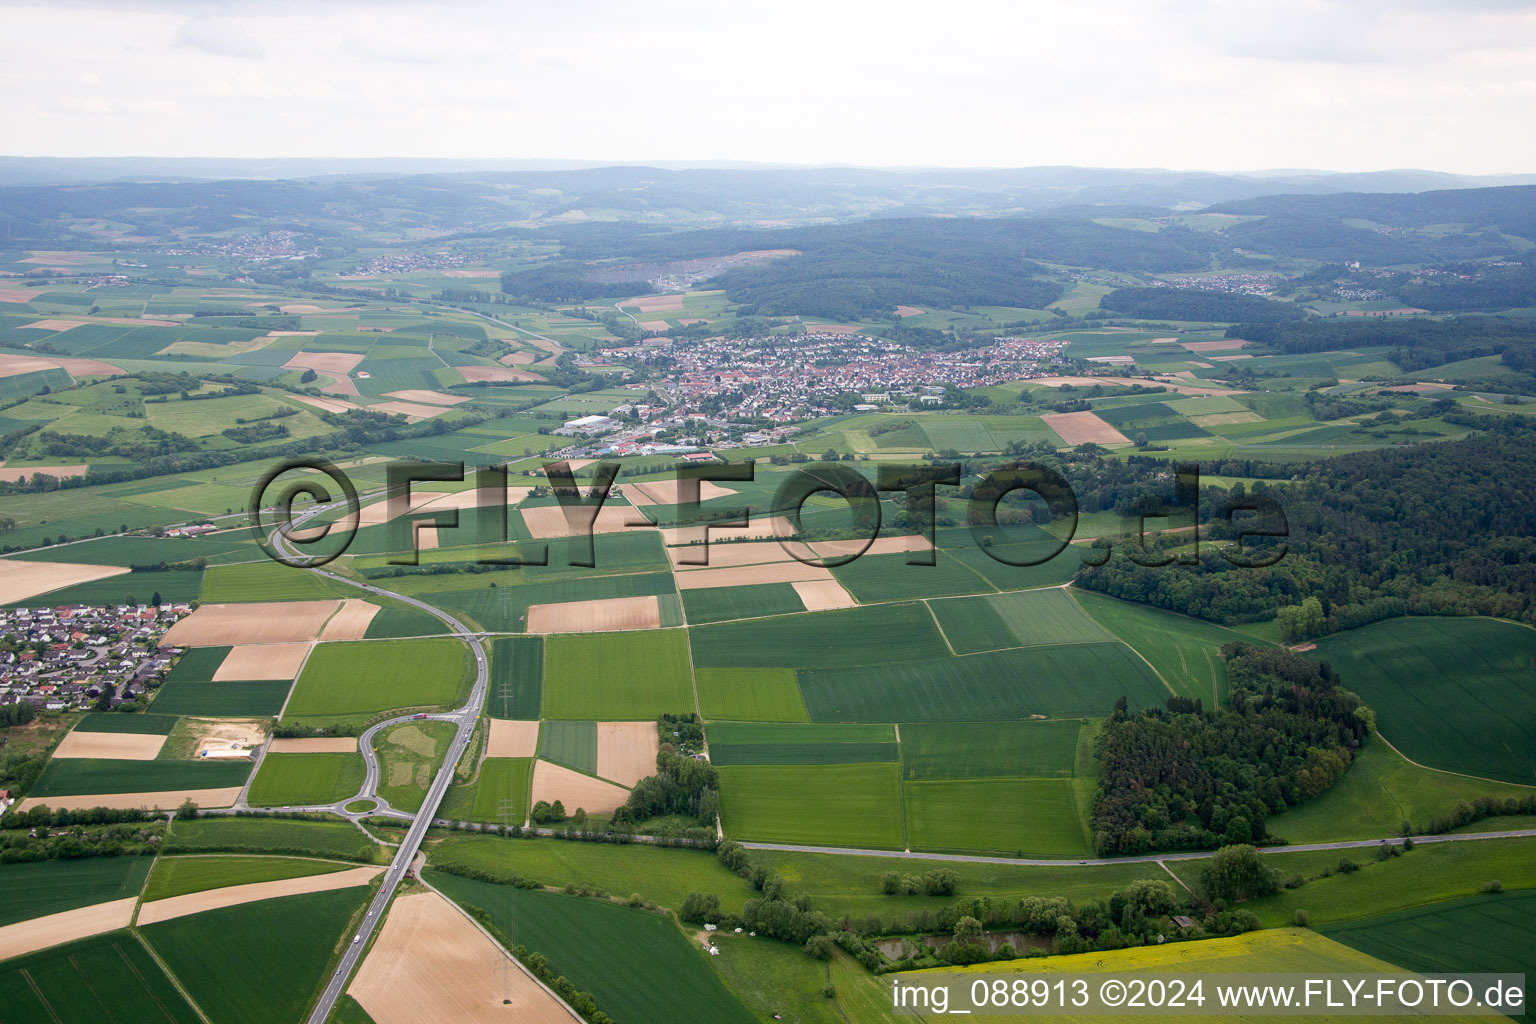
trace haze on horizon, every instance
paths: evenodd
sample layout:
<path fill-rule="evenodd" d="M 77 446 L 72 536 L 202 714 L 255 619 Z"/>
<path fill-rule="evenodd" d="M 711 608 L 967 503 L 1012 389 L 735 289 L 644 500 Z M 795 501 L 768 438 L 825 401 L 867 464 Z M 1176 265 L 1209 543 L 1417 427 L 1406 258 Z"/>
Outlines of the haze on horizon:
<path fill-rule="evenodd" d="M 755 162 L 778 165 L 1005 167 L 1054 165 L 1231 169 L 1304 168 L 1350 171 L 1419 167 L 1464 174 L 1520 173 L 1536 169 L 1536 140 L 1526 128 L 1536 112 L 1536 8 L 1519 0 L 1151 0 L 1085 0 L 1072 6 L 957 2 L 715 4 L 678 0 L 635 5 L 606 0 L 452 1 L 445 3 L 274 0 L 245 6 L 213 0 L 65 0 L 47 5 L 0 0 L 0 88 L 5 91 L 3 152 L 25 156 L 552 158 L 572 162 Z"/>

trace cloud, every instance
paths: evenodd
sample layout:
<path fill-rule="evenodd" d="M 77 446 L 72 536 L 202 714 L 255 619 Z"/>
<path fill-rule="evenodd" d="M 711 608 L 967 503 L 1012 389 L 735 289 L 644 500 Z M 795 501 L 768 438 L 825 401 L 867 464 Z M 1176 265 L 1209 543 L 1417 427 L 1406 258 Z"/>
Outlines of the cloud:
<path fill-rule="evenodd" d="M 173 42 L 176 47 L 199 50 L 215 56 L 262 60 L 266 55 L 265 47 L 231 19 L 219 18 L 189 18 L 176 33 Z"/>

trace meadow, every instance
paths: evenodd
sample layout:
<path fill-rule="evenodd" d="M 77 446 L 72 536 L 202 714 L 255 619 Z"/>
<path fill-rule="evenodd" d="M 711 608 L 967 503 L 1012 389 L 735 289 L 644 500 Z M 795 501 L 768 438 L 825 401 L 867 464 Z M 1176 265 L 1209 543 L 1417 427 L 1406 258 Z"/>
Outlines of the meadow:
<path fill-rule="evenodd" d="M 1114 640 L 1106 630 L 1083 612 L 1064 589 L 1052 588 L 946 601 L 931 601 L 930 606 L 956 653 L 967 654 L 1023 646 L 1100 643 Z"/>
<path fill-rule="evenodd" d="M 508 939 L 544 955 L 553 970 L 594 996 L 600 1010 L 627 1024 L 669 1024 L 681 1020 L 707 1020 L 724 1024 L 748 1024 L 755 1019 L 725 987 L 677 926 L 666 917 L 610 903 L 487 883 L 429 870 L 426 879 L 456 903 L 481 909 Z M 646 956 L 614 956 L 614 950 L 645 951 Z"/>
<path fill-rule="evenodd" d="M 172 856 L 157 858 L 143 893 L 146 902 L 231 886 L 324 874 L 347 869 L 352 865 L 317 860 L 282 857 L 234 856 L 230 857 Z"/>
<path fill-rule="evenodd" d="M 740 839 L 820 845 L 899 848 L 904 845 L 899 767 L 895 764 L 720 767 L 721 821 L 727 836 Z"/>
<path fill-rule="evenodd" d="M 446 707 L 455 703 L 466 687 L 474 670 L 467 647 L 455 639 L 425 639 L 318 644 L 312 651 L 284 712 L 285 718 L 327 716 L 333 720 L 364 717 L 374 713 L 397 709 Z"/>
<path fill-rule="evenodd" d="M 1536 784 L 1536 662 L 1536 629 L 1493 619 L 1419 617 L 1390 620 L 1321 639 L 1309 657 L 1330 662 L 1349 688 L 1360 694 L 1375 711 L 1379 730 L 1409 758 L 1427 766 L 1526 785 Z"/>
<path fill-rule="evenodd" d="M 1251 642 L 1252 638 L 1209 622 L 1083 590 L 1074 590 L 1070 596 L 1094 619 L 1147 660 L 1173 691 L 1183 696 L 1208 702 L 1211 708 L 1225 700 L 1227 685 L 1224 660 L 1220 656 L 1220 646 L 1233 641 Z"/>
<path fill-rule="evenodd" d="M 31 862 L 0 864 L 0 888 L 7 894 L 0 906 L 0 926 L 87 906 L 136 896 L 142 888 L 154 858 L 121 856 L 70 860 L 53 859 Z"/>
<path fill-rule="evenodd" d="M 0 1004 L 6 1008 L 7 1020 L 25 1024 L 122 1020 L 143 1024 L 199 1024 L 202 1019 L 186 1001 L 146 949 L 127 931 L 118 931 L 64 945 L 9 961 L 0 966 Z"/>
<path fill-rule="evenodd" d="M 517 824 L 525 819 L 528 811 L 528 798 L 533 762 L 532 758 L 486 758 L 480 763 L 479 776 L 474 788 L 471 816 L 474 821 Z"/>
<path fill-rule="evenodd" d="M 828 668 L 897 663 L 944 656 L 949 652 L 925 605 L 912 603 L 793 615 L 770 619 L 702 626 L 690 630 L 694 663 L 702 668 L 773 667 L 790 668 Z"/>
<path fill-rule="evenodd" d="M 370 890 L 362 887 L 350 888 L 267 900 L 190 915 L 142 927 L 139 931 L 202 1010 L 217 1024 L 268 1024 L 276 1020 L 302 1020 L 342 943 L 348 924 L 360 910 Z"/>
<path fill-rule="evenodd" d="M 250 806 L 268 807 L 330 804 L 356 794 L 362 787 L 365 771 L 362 755 L 355 753 L 269 753 L 263 760 L 252 783 L 248 796 Z"/>
<path fill-rule="evenodd" d="M 403 722 L 382 731 L 375 737 L 375 749 L 378 753 L 380 779 L 377 794 L 397 810 L 414 813 L 420 809 L 432 780 L 442 764 L 444 756 L 455 732 L 453 722 L 429 721 Z"/>
<path fill-rule="evenodd" d="M 640 720 L 666 713 L 687 712 L 694 707 L 687 639 L 680 629 L 623 633 L 550 636 L 545 642 L 542 716 L 557 719 Z"/>
<path fill-rule="evenodd" d="M 711 762 L 719 766 L 736 765 L 820 765 L 895 762 L 899 758 L 894 728 L 883 725 L 847 725 L 747 723 L 711 723 L 706 730 Z"/>

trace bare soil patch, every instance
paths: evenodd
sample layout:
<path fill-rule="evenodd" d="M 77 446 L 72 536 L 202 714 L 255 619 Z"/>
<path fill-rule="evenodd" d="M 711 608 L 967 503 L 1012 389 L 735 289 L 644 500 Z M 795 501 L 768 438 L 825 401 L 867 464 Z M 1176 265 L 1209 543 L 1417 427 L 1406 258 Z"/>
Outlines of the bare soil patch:
<path fill-rule="evenodd" d="M 296 400 L 326 412 L 339 413 L 358 408 L 354 404 L 340 400 L 326 399 L 312 396 L 292 395 Z"/>
<path fill-rule="evenodd" d="M 900 317 L 904 318 L 922 314 L 926 311 L 917 307 L 902 305 L 898 305 L 895 310 L 896 314 Z"/>
<path fill-rule="evenodd" d="M 670 328 L 670 324 L 664 320 L 652 320 L 648 321 L 639 321 L 638 323 L 641 328 L 648 331 L 657 332 L 664 332 Z"/>
<path fill-rule="evenodd" d="M 208 646 L 296 642 L 314 640 L 326 622 L 342 605 L 341 599 L 284 602 L 258 602 L 238 604 L 204 604 L 172 626 L 162 639 L 161 646 Z"/>
<path fill-rule="evenodd" d="M 34 596 L 62 588 L 126 573 L 130 569 L 123 567 L 61 562 L 32 562 L 13 559 L 0 560 L 0 604 L 16 603 Z"/>
<path fill-rule="evenodd" d="M 268 753 L 353 753 L 359 751 L 359 740 L 354 737 L 321 737 L 319 738 L 277 738 L 272 740 L 268 748 Z"/>
<path fill-rule="evenodd" d="M 1046 414 L 1041 417 L 1048 427 L 1055 431 L 1067 445 L 1076 445 L 1089 442 L 1102 444 L 1111 443 L 1129 443 L 1129 439 L 1093 412 L 1085 411 L 1072 413 Z"/>
<path fill-rule="evenodd" d="M 244 645 L 234 646 L 213 675 L 213 681 L 279 680 L 296 678 L 312 645 L 306 642 Z"/>
<path fill-rule="evenodd" d="M 627 485 L 632 489 L 640 492 L 656 504 L 669 505 L 678 504 L 682 499 L 681 491 L 682 483 L 674 478 L 646 483 L 634 483 Z M 705 501 L 738 493 L 734 490 L 706 480 L 699 482 L 699 501 Z"/>
<path fill-rule="evenodd" d="M 532 785 L 532 802 L 561 800 L 568 814 L 580 807 L 590 813 L 607 814 L 624 804 L 628 797 L 628 791 L 621 787 L 543 760 L 535 762 Z"/>
<path fill-rule="evenodd" d="M 117 794 L 60 796 L 27 798 L 18 805 L 18 811 L 25 811 L 40 805 L 55 809 L 86 809 L 100 807 L 119 809 L 173 810 L 189 799 L 202 808 L 219 808 L 231 806 L 239 796 L 242 787 L 217 788 Z"/>
<path fill-rule="evenodd" d="M 1258 422 L 1263 418 L 1254 411 L 1210 414 L 1202 416 L 1191 417 L 1191 422 L 1202 427 L 1217 427 L 1225 425 Z"/>
<path fill-rule="evenodd" d="M 1208 341 L 1191 341 L 1182 343 L 1182 347 L 1191 352 L 1210 352 L 1233 351 L 1240 349 L 1249 344 L 1248 340 L 1240 339 L 1219 339 Z"/>
<path fill-rule="evenodd" d="M 539 375 L 530 371 L 516 370 L 503 366 L 499 367 L 476 365 L 468 365 L 455 368 L 467 382 L 494 381 L 535 381 L 544 379 Z"/>
<path fill-rule="evenodd" d="M 485 757 L 525 758 L 536 756 L 539 730 L 539 721 L 488 719 L 489 727 Z"/>
<path fill-rule="evenodd" d="M 333 384 L 320 388 L 325 391 L 357 396 L 356 388 L 348 375 L 365 357 L 360 353 L 345 353 L 299 352 L 282 365 L 288 369 L 309 369 L 332 378 Z"/>
<path fill-rule="evenodd" d="M 106 932 L 126 927 L 132 922 L 136 896 L 45 916 L 0 927 L 0 961 L 6 959 Z"/>
<path fill-rule="evenodd" d="M 367 884 L 383 871 L 383 867 L 360 867 L 331 873 L 225 887 L 148 902 L 140 907 L 136 923 L 143 926 L 202 912 L 276 898 L 348 888 Z"/>
<path fill-rule="evenodd" d="M 61 319 L 44 319 L 29 324 L 19 325 L 22 329 L 34 329 L 57 332 L 63 332 L 83 325 L 88 321 Z"/>
<path fill-rule="evenodd" d="M 876 555 L 928 551 L 933 547 L 924 537 L 913 535 L 897 535 L 875 538 L 866 549 L 862 540 L 840 540 L 811 543 L 809 546 L 815 554 L 824 558 L 831 558 L 849 555 Z"/>
<path fill-rule="evenodd" d="M 378 1024 L 580 1024 L 562 1003 L 528 975 L 452 904 L 436 892 L 421 892 L 399 897 L 392 906 L 377 939 L 347 991 Z"/>
<path fill-rule="evenodd" d="M 431 550 L 435 550 L 439 545 L 438 527 L 429 524 L 417 523 L 415 527 L 415 548 L 418 552 Z"/>
<path fill-rule="evenodd" d="M 505 365 L 526 365 L 534 362 L 541 358 L 538 354 L 526 351 L 517 351 L 502 357 L 499 361 Z"/>
<path fill-rule="evenodd" d="M 836 580 L 802 581 L 791 584 L 808 611 L 830 610 L 854 607 L 856 603 L 850 594 Z"/>
<path fill-rule="evenodd" d="M 564 633 L 603 632 L 660 628 L 658 600 L 654 595 L 547 604 L 529 606 L 526 632 L 531 633 Z"/>
<path fill-rule="evenodd" d="M 0 377 L 13 376 L 53 368 L 63 368 L 75 376 L 111 376 L 127 373 L 122 369 L 112 364 L 98 360 L 68 357 L 45 357 L 8 354 L 0 354 Z"/>
<path fill-rule="evenodd" d="M 563 506 L 554 505 L 522 509 L 520 513 L 532 537 L 538 539 L 578 536 L 584 532 L 580 519 L 573 522 L 567 520 Z M 634 507 L 605 504 L 600 510 L 591 528 L 592 533 L 610 533 L 634 530 L 651 530 L 656 528 Z M 588 514 L 586 510 L 578 510 L 582 516 Z"/>
<path fill-rule="evenodd" d="M 36 473 L 42 473 L 59 478 L 82 477 L 86 474 L 88 466 L 84 464 L 69 465 L 19 466 L 6 467 L 0 462 L 0 481 L 13 482 L 29 479 Z"/>
<path fill-rule="evenodd" d="M 369 624 L 382 608 L 361 599 L 350 598 L 343 601 L 340 609 L 326 622 L 319 635 L 319 639 L 327 641 L 336 640 L 356 640 L 363 639 Z"/>
<path fill-rule="evenodd" d="M 499 278 L 502 272 L 492 269 L 455 269 L 443 271 L 444 276 L 451 278 L 476 279 L 486 279 Z"/>
<path fill-rule="evenodd" d="M 371 410 L 403 415 L 412 419 L 428 419 L 442 414 L 449 410 L 442 406 L 393 401 L 368 406 Z"/>
<path fill-rule="evenodd" d="M 634 309 L 642 313 L 649 313 L 665 311 L 679 311 L 683 309 L 686 296 L 682 294 L 655 296 L 628 300 L 622 303 L 621 307 Z"/>
<path fill-rule="evenodd" d="M 26 303 L 43 292 L 39 289 L 0 288 L 0 302 L 9 303 Z"/>
<path fill-rule="evenodd" d="M 267 721 L 259 719 L 197 719 L 186 719 L 185 726 L 197 735 L 196 754 L 198 758 L 220 758 L 246 756 L 253 756 L 266 739 Z"/>
<path fill-rule="evenodd" d="M 1250 359 L 1254 357 L 1250 354 L 1238 354 L 1234 355 L 1221 355 L 1208 357 L 1214 361 L 1219 361 L 1224 362 L 1237 360 Z"/>
<path fill-rule="evenodd" d="M 471 400 L 468 396 L 451 395 L 443 392 L 423 389 L 408 389 L 388 393 L 389 397 L 400 399 L 406 402 L 451 406 Z"/>
<path fill-rule="evenodd" d="M 783 562 L 728 568 L 712 568 L 676 574 L 676 582 L 679 590 L 704 589 L 718 587 L 750 586 L 771 583 L 787 583 L 834 580 L 833 576 L 826 568 L 804 564 L 798 561 Z"/>
<path fill-rule="evenodd" d="M 53 757 L 62 759 L 77 758 L 123 760 L 154 760 L 166 741 L 166 736 L 114 733 L 73 731 L 66 735 L 53 752 Z"/>
<path fill-rule="evenodd" d="M 670 548 L 666 552 L 678 572 L 693 572 L 705 570 L 795 561 L 778 541 L 749 541 L 733 543 L 711 543 L 706 549 L 699 545 Z M 708 565 L 688 564 L 707 556 Z"/>
<path fill-rule="evenodd" d="M 656 758 L 659 751 L 659 737 L 657 724 L 653 721 L 635 722 L 596 722 L 598 748 L 596 769 L 599 776 L 632 787 L 641 779 L 656 774 Z"/>
<path fill-rule="evenodd" d="M 851 324 L 814 324 L 806 323 L 805 328 L 808 333 L 833 334 L 843 334 L 850 335 L 857 334 L 864 329 L 861 325 Z"/>

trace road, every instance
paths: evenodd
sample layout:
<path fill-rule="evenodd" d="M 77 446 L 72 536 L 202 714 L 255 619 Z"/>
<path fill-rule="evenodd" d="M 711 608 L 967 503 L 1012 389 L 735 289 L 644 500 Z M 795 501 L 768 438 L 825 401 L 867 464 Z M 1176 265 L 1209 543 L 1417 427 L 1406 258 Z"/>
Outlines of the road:
<path fill-rule="evenodd" d="M 307 570 L 328 580 L 406 603 L 438 618 L 472 650 L 476 664 L 476 679 L 466 704 L 450 713 L 430 716 L 437 720 L 456 721 L 457 727 L 446 756 L 427 793 L 419 812 L 415 815 L 361 923 L 308 1019 L 311 1024 L 322 1024 L 330 1014 L 347 981 L 369 943 L 369 939 L 420 848 L 437 810 L 454 777 L 455 767 L 466 750 L 487 696 L 489 677 L 487 656 L 478 636 L 453 616 L 420 600 L 361 583 L 318 567 Z M 380 723 L 365 733 L 360 745 L 369 771 L 365 789 L 376 791 L 379 768 L 370 743 L 375 732 L 389 723 Z M 274 529 L 270 539 L 274 547 L 287 553 L 286 532 L 332 506 L 317 507 Z"/>
<path fill-rule="evenodd" d="M 1058 859 L 1032 859 L 1013 857 L 930 853 L 892 850 L 749 842 L 742 842 L 743 847 L 756 850 L 838 855 L 852 855 L 913 860 L 1051 867 L 1102 866 L 1132 863 L 1152 863 L 1199 859 L 1212 856 L 1209 850 L 1178 853 L 1070 861 Z M 1385 843 L 1400 844 L 1404 841 L 1399 835 L 1385 838 L 1273 847 L 1270 852 L 1303 852 L 1373 848 Z M 1506 838 L 1536 837 L 1536 829 L 1457 834 L 1413 836 L 1415 845 Z"/>

